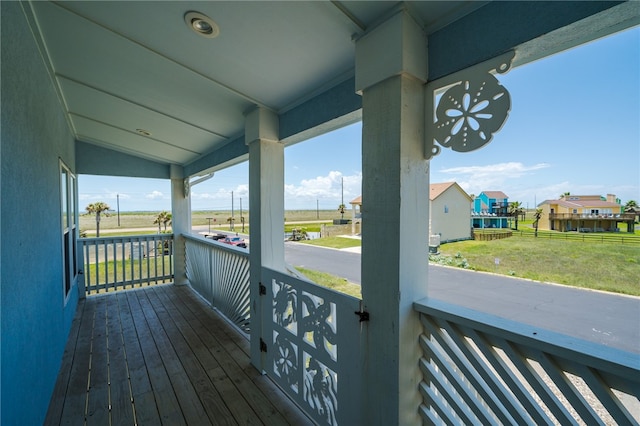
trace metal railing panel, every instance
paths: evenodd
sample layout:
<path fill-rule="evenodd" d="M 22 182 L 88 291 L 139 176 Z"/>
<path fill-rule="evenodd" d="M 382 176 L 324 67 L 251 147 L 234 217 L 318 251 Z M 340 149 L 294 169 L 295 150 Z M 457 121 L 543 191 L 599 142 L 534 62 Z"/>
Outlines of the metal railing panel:
<path fill-rule="evenodd" d="M 223 315 L 245 332 L 249 333 L 251 320 L 250 316 L 249 269 L 249 253 L 247 249 L 237 248 L 198 236 L 185 234 L 186 262 L 186 273 L 192 287 L 206 300 Z"/>
<path fill-rule="evenodd" d="M 153 234 L 149 235 L 122 236 L 91 238 L 81 238 L 77 240 L 82 257 L 85 291 L 85 295 L 93 295 L 106 292 L 172 282 L 174 278 L 173 267 L 173 234 Z"/>
<path fill-rule="evenodd" d="M 317 424 L 342 425 L 358 424 L 361 417 L 360 408 L 362 357 L 362 325 L 357 314 L 360 310 L 360 300 L 351 296 L 331 290 L 308 281 L 266 268 L 262 268 L 262 282 L 265 286 L 264 297 L 272 302 L 264 310 L 263 326 L 267 355 L 266 372 Z"/>
<path fill-rule="evenodd" d="M 424 379 L 419 389 L 423 397 L 420 413 L 426 422 L 444 424 L 485 424 L 489 423 L 524 424 L 638 424 L 640 420 L 640 356 L 630 353 L 515 322 L 432 299 L 415 303 L 424 331 L 419 342 L 424 355 L 419 363 Z"/>

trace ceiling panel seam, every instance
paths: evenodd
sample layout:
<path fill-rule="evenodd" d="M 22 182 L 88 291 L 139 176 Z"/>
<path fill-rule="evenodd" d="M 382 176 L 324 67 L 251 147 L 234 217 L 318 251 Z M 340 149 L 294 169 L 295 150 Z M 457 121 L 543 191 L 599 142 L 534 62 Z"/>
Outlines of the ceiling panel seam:
<path fill-rule="evenodd" d="M 230 139 L 230 135 L 224 135 L 203 127 L 199 125 L 188 122 L 182 119 L 142 104 L 133 101 L 124 97 L 102 89 L 69 76 L 59 73 L 55 74 L 58 79 L 62 79 L 73 82 L 106 95 L 120 100 L 152 112 L 177 121 L 189 126 L 203 131 L 226 140 Z M 71 109 L 67 108 L 68 113 L 71 113 Z"/>
<path fill-rule="evenodd" d="M 60 8 L 93 24 L 121 38 L 142 48 L 163 59 L 173 63 L 184 69 L 189 71 L 226 90 L 233 94 L 242 98 L 247 101 L 255 104 L 260 107 L 268 109 L 272 111 L 276 111 L 276 108 L 254 98 L 230 86 L 212 78 L 196 70 L 153 49 L 123 34 L 93 20 L 65 7 L 59 3 L 55 2 L 53 3 Z"/>
<path fill-rule="evenodd" d="M 105 126 L 123 131 L 129 133 L 138 137 L 143 137 L 150 140 L 187 152 L 198 155 L 202 155 L 201 152 L 191 150 L 165 141 L 148 136 L 142 136 L 137 133 L 130 130 L 113 125 L 84 115 L 72 112 L 69 112 L 69 115 L 85 119 L 95 123 L 101 124 Z"/>

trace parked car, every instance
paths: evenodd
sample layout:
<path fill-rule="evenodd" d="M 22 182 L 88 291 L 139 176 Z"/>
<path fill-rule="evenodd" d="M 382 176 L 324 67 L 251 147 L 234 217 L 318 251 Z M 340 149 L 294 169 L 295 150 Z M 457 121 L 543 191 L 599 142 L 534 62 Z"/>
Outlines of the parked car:
<path fill-rule="evenodd" d="M 217 234 L 215 235 L 207 235 L 204 237 L 218 241 L 228 237 L 224 234 Z"/>
<path fill-rule="evenodd" d="M 237 247 L 246 248 L 247 248 L 247 245 L 243 238 L 237 237 L 225 237 L 227 238 L 220 239 L 219 242 L 232 245 Z"/>

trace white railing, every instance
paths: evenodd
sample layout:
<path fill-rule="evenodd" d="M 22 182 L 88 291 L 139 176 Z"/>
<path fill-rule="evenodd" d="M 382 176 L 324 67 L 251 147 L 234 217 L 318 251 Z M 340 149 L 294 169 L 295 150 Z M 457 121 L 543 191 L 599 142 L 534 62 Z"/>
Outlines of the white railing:
<path fill-rule="evenodd" d="M 172 282 L 174 278 L 172 249 L 173 251 L 173 234 L 153 234 L 149 235 L 125 236 L 90 238 L 78 238 L 78 245 L 82 256 L 85 290 L 85 295 L 90 295 L 112 291 Z"/>
<path fill-rule="evenodd" d="M 425 379 L 420 385 L 423 401 L 420 412 L 425 422 L 436 424 L 584 424 L 588 425 L 621 424 L 638 424 L 640 415 L 640 356 L 533 327 L 431 299 L 414 304 L 425 330 L 419 341 L 425 356 L 419 362 Z"/>
<path fill-rule="evenodd" d="M 246 333 L 250 331 L 249 263 L 249 254 L 248 250 L 217 242 L 199 236 L 184 234 L 186 251 L 186 269 L 187 277 L 193 289 L 231 321 Z"/>
<path fill-rule="evenodd" d="M 267 353 L 266 372 L 305 412 L 319 424 L 340 425 L 358 424 L 361 416 L 360 409 L 362 358 L 362 328 L 359 299 L 321 287 L 311 282 L 269 269 L 262 268 L 262 294 L 273 303 L 264 308 L 263 334 L 265 338 L 261 345 Z"/>

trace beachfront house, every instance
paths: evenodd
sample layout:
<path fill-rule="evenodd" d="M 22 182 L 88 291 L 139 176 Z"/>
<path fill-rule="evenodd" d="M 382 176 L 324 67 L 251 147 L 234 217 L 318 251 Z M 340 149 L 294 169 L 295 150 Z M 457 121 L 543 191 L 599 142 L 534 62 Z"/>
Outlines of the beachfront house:
<path fill-rule="evenodd" d="M 96 2 L 2 1 L 1 11 L 1 378 L 0 423 L 4 425 L 58 424 L 68 422 L 131 424 L 246 422 L 249 414 L 270 425 L 273 418 L 298 424 L 296 412 L 310 423 L 339 425 L 515 424 L 571 423 L 575 412 L 588 424 L 602 422 L 564 373 L 579 376 L 618 424 L 635 422 L 614 388 L 638 397 L 638 362 L 613 349 L 582 343 L 474 311 L 428 299 L 429 160 L 443 148 L 463 152 L 483 147 L 507 119 L 511 101 L 499 78 L 510 69 L 638 24 L 638 3 L 613 1 L 531 2 Z M 362 301 L 316 286 L 289 273 L 284 263 L 284 148 L 362 119 L 363 226 L 362 231 Z M 78 239 L 78 180 L 85 174 L 166 179 L 171 181 L 173 235 Z M 251 250 L 235 249 L 191 234 L 190 188 L 216 171 L 244 161 L 249 163 Z M 460 131 L 446 114 L 467 104 L 465 99 L 492 112 L 477 119 L 482 125 Z M 94 296 L 112 286 L 139 286 L 143 275 L 172 284 Z M 205 324 L 222 315 L 237 326 L 247 338 Z M 99 266 L 122 256 L 126 268 L 97 272 Z M 280 391 L 295 405 L 274 402 L 268 409 L 267 400 Z M 217 308 L 201 311 L 203 300 Z"/>
<path fill-rule="evenodd" d="M 563 232 L 573 231 L 582 232 L 619 232 L 619 224 L 624 223 L 628 232 L 633 232 L 635 215 L 631 213 L 624 213 L 624 207 L 614 194 L 607 194 L 606 197 L 598 195 L 563 195 L 559 199 L 542 201 L 538 206 L 543 212 L 539 225 L 539 229 L 548 230 L 555 230 Z"/>
<path fill-rule="evenodd" d="M 489 228 L 509 228 L 509 205 L 508 196 L 501 191 L 483 191 L 473 199 L 472 223 L 472 227 L 480 229 Z"/>

